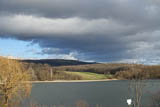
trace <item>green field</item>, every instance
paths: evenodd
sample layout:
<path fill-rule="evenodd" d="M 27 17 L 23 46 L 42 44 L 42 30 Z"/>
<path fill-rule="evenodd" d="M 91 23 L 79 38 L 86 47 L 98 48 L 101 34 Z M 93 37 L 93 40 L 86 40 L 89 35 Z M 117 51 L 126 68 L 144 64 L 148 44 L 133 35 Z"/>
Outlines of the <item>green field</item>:
<path fill-rule="evenodd" d="M 73 75 L 77 75 L 83 78 L 81 79 L 84 80 L 96 80 L 107 79 L 111 79 L 112 77 L 112 75 L 108 74 L 107 75 L 94 73 L 88 72 L 73 72 L 67 71 L 63 71 L 63 72 Z"/>

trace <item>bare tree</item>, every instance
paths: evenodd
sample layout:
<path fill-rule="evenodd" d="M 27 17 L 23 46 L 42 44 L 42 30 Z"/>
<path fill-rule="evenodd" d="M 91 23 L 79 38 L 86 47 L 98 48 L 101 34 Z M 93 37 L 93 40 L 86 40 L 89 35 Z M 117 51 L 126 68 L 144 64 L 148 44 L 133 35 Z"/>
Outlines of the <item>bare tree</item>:
<path fill-rule="evenodd" d="M 141 100 L 144 93 L 144 91 L 146 84 L 146 79 L 144 74 L 143 73 L 142 69 L 141 69 L 137 67 L 134 67 L 138 65 L 134 64 L 131 66 L 133 66 L 131 71 L 133 74 L 133 75 L 130 79 L 129 89 L 131 93 L 130 94 L 133 101 L 133 106 L 136 107 L 141 107 Z"/>
<path fill-rule="evenodd" d="M 31 86 L 31 85 L 29 81 L 31 78 L 31 77 L 29 72 L 24 70 L 22 64 L 19 62 L 18 61 L 4 58 L 1 57 L 0 60 L 0 92 L 2 95 L 2 101 L 3 101 L 2 105 L 5 107 L 9 107 L 13 104 L 12 103 L 20 101 L 24 98 L 26 97 L 30 94 Z"/>

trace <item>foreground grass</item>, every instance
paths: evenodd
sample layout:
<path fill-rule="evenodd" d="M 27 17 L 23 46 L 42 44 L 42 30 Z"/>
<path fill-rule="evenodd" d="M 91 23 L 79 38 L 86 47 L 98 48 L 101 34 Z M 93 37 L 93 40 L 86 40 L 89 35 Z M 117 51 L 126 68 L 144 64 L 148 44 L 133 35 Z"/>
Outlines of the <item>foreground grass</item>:
<path fill-rule="evenodd" d="M 96 80 L 107 79 L 111 79 L 112 77 L 112 75 L 108 74 L 107 75 L 94 73 L 88 72 L 76 72 L 66 71 L 62 71 L 68 74 L 80 76 L 82 79 L 83 80 Z"/>

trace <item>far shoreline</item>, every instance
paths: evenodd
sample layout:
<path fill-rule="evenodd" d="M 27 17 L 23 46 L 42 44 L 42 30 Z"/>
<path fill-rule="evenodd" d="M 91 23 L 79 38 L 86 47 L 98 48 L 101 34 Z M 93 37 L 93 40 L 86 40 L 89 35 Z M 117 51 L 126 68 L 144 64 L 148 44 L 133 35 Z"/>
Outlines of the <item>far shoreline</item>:
<path fill-rule="evenodd" d="M 120 80 L 118 79 L 103 79 L 101 80 L 61 80 L 47 81 L 31 81 L 31 83 L 74 83 L 87 82 L 98 82 L 111 81 Z"/>

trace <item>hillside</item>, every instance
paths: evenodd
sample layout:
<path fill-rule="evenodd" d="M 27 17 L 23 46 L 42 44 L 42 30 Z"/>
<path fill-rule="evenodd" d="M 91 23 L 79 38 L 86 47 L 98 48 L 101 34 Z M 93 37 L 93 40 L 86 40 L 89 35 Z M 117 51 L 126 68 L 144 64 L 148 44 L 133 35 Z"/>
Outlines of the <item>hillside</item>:
<path fill-rule="evenodd" d="M 95 62 L 91 63 L 93 62 L 86 62 L 75 60 L 71 60 L 57 59 L 40 59 L 38 60 L 23 60 L 21 61 L 29 63 L 42 64 L 47 64 L 51 66 L 62 66 L 77 65 L 82 65 L 91 64 L 95 64 Z"/>
<path fill-rule="evenodd" d="M 92 79 L 103 79 L 103 78 L 107 79 L 111 78 L 124 79 L 132 79 L 138 77 L 138 78 L 153 79 L 160 79 L 160 67 L 159 65 L 155 66 L 150 66 L 138 64 L 131 64 L 111 63 L 100 63 L 102 64 L 95 63 L 97 64 L 85 62 L 72 60 L 51 59 L 44 59 L 42 60 L 17 60 L 21 62 L 22 62 L 24 67 L 26 70 L 31 72 L 33 81 L 34 80 L 38 80 L 42 81 L 47 80 L 73 80 Z M 14 60 L 16 59 L 11 59 Z"/>

